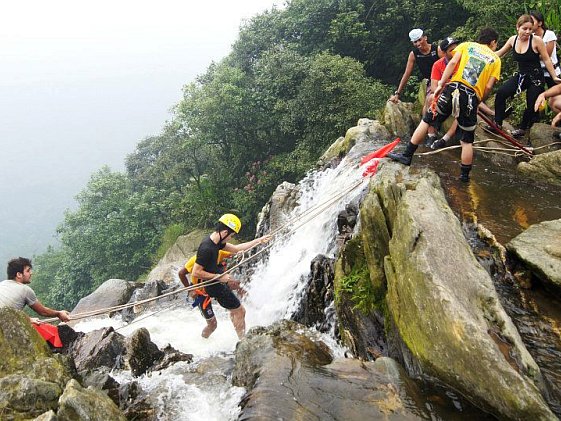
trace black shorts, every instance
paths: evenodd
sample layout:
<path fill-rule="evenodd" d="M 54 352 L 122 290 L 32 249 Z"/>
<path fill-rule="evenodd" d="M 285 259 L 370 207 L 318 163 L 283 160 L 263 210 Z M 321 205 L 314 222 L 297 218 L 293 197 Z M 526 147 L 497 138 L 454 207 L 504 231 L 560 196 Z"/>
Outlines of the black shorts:
<path fill-rule="evenodd" d="M 228 286 L 222 283 L 218 283 L 218 284 L 206 286 L 205 289 L 208 295 L 216 299 L 220 305 L 226 309 L 231 310 L 239 308 L 242 305 L 237 297 L 231 290 Z"/>
<path fill-rule="evenodd" d="M 457 88 L 459 92 L 459 114 L 457 118 L 458 123 L 458 127 L 461 131 L 462 135 L 461 140 L 467 143 L 473 143 L 474 139 L 474 133 L 477 123 L 477 110 L 479 103 L 477 96 L 472 89 L 458 82 L 454 82 L 448 84 L 444 89 L 438 99 L 436 107 L 436 115 L 434 115 L 430 109 L 424 114 L 423 121 L 432 126 L 439 127 L 452 113 L 453 109 L 453 99 L 452 94 Z"/>

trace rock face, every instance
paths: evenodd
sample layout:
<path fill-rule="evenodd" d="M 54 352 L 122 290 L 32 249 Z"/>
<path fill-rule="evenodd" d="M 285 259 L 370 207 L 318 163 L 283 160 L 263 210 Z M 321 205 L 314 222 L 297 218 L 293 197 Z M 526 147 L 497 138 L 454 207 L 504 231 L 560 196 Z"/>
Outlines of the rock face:
<path fill-rule="evenodd" d="M 561 291 L 561 220 L 548 221 L 533 225 L 512 240 L 507 245 L 507 249 L 518 257 L 541 281 L 554 287 L 557 291 Z"/>
<path fill-rule="evenodd" d="M 71 369 L 61 355 L 54 356 L 50 351 L 46 343 L 30 324 L 27 316 L 22 312 L 8 308 L 0 308 L 0 414 L 2 419 L 19 419 L 32 418 L 57 407 L 57 402 L 64 389 L 65 384 L 71 379 Z"/>
<path fill-rule="evenodd" d="M 126 419 L 120 410 L 106 394 L 93 388 L 83 389 L 76 380 L 70 380 L 59 400 L 59 407 L 57 415 L 57 419 L 63 421 L 79 420 L 104 421 L 110 420 L 121 421 L 125 421 Z"/>
<path fill-rule="evenodd" d="M 71 375 L 76 373 L 68 357 L 58 354 L 52 354 L 42 337 L 32 327 L 27 316 L 22 312 L 2 307 L 0 314 L 0 420 L 19 420 L 36 418 L 45 421 L 66 421 L 83 420 L 100 421 L 125 419 L 120 410 L 105 393 L 91 389 L 83 389 Z"/>
<path fill-rule="evenodd" d="M 317 164 L 320 167 L 324 167 L 330 162 L 335 159 L 339 159 L 348 154 L 349 151 L 358 143 L 365 143 L 366 139 L 379 138 L 387 138 L 389 134 L 386 128 L 377 121 L 364 118 L 357 121 L 357 126 L 348 129 L 344 137 L 342 137 L 332 144 L 319 160 Z"/>
<path fill-rule="evenodd" d="M 384 125 L 393 135 L 401 137 L 410 137 L 413 132 L 419 123 L 420 119 L 418 115 L 414 110 L 414 103 L 409 103 L 399 102 L 396 104 L 388 101 L 384 110 Z"/>
<path fill-rule="evenodd" d="M 311 267 L 311 273 L 309 277 L 308 285 L 301 300 L 301 304 L 299 310 L 290 318 L 309 327 L 313 326 L 317 327 L 319 331 L 326 332 L 330 331 L 334 310 L 332 307 L 334 296 L 333 281 L 334 277 L 333 260 L 323 255 L 318 255 L 312 260 Z"/>
<path fill-rule="evenodd" d="M 555 419 L 540 393 L 542 378 L 538 367 L 525 348 L 516 329 L 500 304 L 491 279 L 475 259 L 461 229 L 459 222 L 448 206 L 438 179 L 433 172 L 422 170 L 416 174 L 410 174 L 408 168 L 396 163 L 383 163 L 373 181 L 369 194 L 378 196 L 371 203 L 379 203 L 380 209 L 370 213 L 379 220 L 366 221 L 372 226 L 387 227 L 391 237 L 387 245 L 389 253 L 384 260 L 384 274 L 387 281 L 387 295 L 388 317 L 411 355 L 401 357 L 407 362 L 408 370 L 421 372 L 437 378 L 460 392 L 474 403 L 499 417 L 514 419 Z M 375 237 L 377 253 L 384 249 L 385 235 Z M 379 254 L 371 258 L 378 271 Z M 502 354 L 501 347 L 508 343 L 508 352 Z"/>
<path fill-rule="evenodd" d="M 285 181 L 276 188 L 268 202 L 261 211 L 258 217 L 257 236 L 260 236 L 277 229 L 286 223 L 286 215 L 297 206 L 300 195 L 299 188 L 295 185 Z"/>
<path fill-rule="evenodd" d="M 92 370 L 99 367 L 108 367 L 109 369 L 118 368 L 122 368 L 123 364 L 122 358 L 125 348 L 125 337 L 114 331 L 113 327 L 109 327 L 90 332 L 74 342 L 69 352 L 73 356 L 78 372 L 86 370 Z"/>
<path fill-rule="evenodd" d="M 125 304 L 128 302 L 135 289 L 140 286 L 139 284 L 119 279 L 110 279 L 105 282 L 89 295 L 81 299 L 71 313 L 74 315 L 95 310 L 113 307 Z"/>
<path fill-rule="evenodd" d="M 561 185 L 561 150 L 544 153 L 534 157 L 530 162 L 521 162 L 517 168 L 521 173 L 535 180 L 541 180 L 556 185 Z"/>
<path fill-rule="evenodd" d="M 552 143 L 559 142 L 559 138 L 555 136 L 561 131 L 557 128 L 550 127 L 552 125 L 541 123 L 535 123 L 530 130 L 529 138 L 533 147 L 540 149 L 535 150 L 535 154 L 540 154 L 556 150 L 561 149 L 561 145 L 552 145 Z"/>
<path fill-rule="evenodd" d="M 145 373 L 155 362 L 163 358 L 164 353 L 151 341 L 149 331 L 145 328 L 140 328 L 133 333 L 126 341 L 127 353 L 128 356 L 127 361 L 133 375 L 138 376 Z"/>
<path fill-rule="evenodd" d="M 150 272 L 145 282 L 148 283 L 152 281 L 163 281 L 168 285 L 178 281 L 177 272 L 191 256 L 195 254 L 201 241 L 210 233 L 204 230 L 195 230 L 185 235 L 179 236 L 175 243 L 166 253 L 154 268 Z"/>
<path fill-rule="evenodd" d="M 324 343 L 314 341 L 301 332 L 302 327 L 292 322 L 283 321 L 272 325 L 269 329 L 255 328 L 238 344 L 236 351 L 236 363 L 233 374 L 234 384 L 246 387 L 249 391 L 242 403 L 243 408 L 239 420 L 258 419 L 315 419 L 330 420 L 389 419 L 414 419 L 429 418 L 426 410 L 412 399 L 420 390 L 406 377 L 396 362 L 388 358 L 381 358 L 375 362 L 364 362 L 348 359 L 333 359 Z"/>

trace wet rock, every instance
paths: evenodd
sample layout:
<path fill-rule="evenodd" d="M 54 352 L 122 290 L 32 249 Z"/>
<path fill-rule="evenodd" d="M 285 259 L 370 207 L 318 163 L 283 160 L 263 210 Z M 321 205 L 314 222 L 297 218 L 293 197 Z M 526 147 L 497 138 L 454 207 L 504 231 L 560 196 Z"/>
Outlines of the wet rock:
<path fill-rule="evenodd" d="M 51 410 L 35 418 L 34 421 L 58 421 L 56 415 L 53 410 Z"/>
<path fill-rule="evenodd" d="M 118 306 L 128 302 L 134 290 L 141 285 L 135 283 L 119 279 L 111 279 L 105 282 L 92 293 L 89 295 L 81 299 L 71 313 L 73 315 L 86 312 Z"/>
<path fill-rule="evenodd" d="M 311 271 L 307 285 L 303 296 L 300 300 L 300 307 L 292 317 L 292 319 L 309 327 L 316 326 L 320 332 L 326 332 L 330 330 L 332 320 L 328 319 L 326 311 L 331 305 L 334 299 L 333 281 L 334 277 L 333 260 L 323 255 L 318 255 L 311 261 Z"/>
<path fill-rule="evenodd" d="M 162 351 L 164 355 L 150 367 L 150 371 L 159 371 L 165 369 L 174 364 L 178 362 L 192 362 L 193 358 L 193 354 L 186 354 L 173 348 L 169 343 Z"/>
<path fill-rule="evenodd" d="M 104 391 L 112 400 L 115 404 L 119 405 L 119 394 L 120 384 L 107 372 L 103 368 L 83 371 L 81 374 L 82 380 L 82 385 L 85 387 L 92 387 Z"/>
<path fill-rule="evenodd" d="M 515 419 L 555 419 L 540 393 L 543 381 L 538 367 L 524 346 L 516 329 L 500 304 L 491 278 L 476 260 L 463 234 L 458 220 L 448 206 L 436 174 L 422 169 L 416 174 L 409 174 L 410 169 L 394 163 L 383 163 L 373 181 L 370 193 L 378 195 L 390 228 L 389 254 L 385 259 L 385 273 L 388 285 L 387 304 L 391 320 L 413 358 L 407 367 L 437 378 L 458 391 L 481 407 L 500 417 Z M 508 353 L 503 355 L 496 339 L 508 344 Z"/>
<path fill-rule="evenodd" d="M 145 328 L 139 328 L 126 340 L 126 361 L 134 377 L 135 376 L 139 376 L 145 373 L 154 363 L 156 361 L 164 357 L 164 353 L 151 341 L 149 331 Z"/>
<path fill-rule="evenodd" d="M 380 303 L 385 295 L 385 283 L 376 290 L 372 282 L 365 254 L 365 244 L 360 235 L 355 237 L 345 244 L 341 251 L 335 267 L 335 307 L 339 323 L 339 334 L 341 339 L 350 350 L 353 355 L 365 360 L 373 360 L 383 355 L 387 355 L 387 347 L 385 341 L 384 317 Z M 360 231 L 364 231 L 364 225 Z"/>
<path fill-rule="evenodd" d="M 556 136 L 561 132 L 558 128 L 554 128 L 549 124 L 539 123 L 535 123 L 530 130 L 529 135 L 529 139 L 532 145 L 535 149 L 534 154 L 541 154 L 561 149 L 561 144 L 551 145 L 554 143 L 559 142 L 559 138 Z"/>
<path fill-rule="evenodd" d="M 536 156 L 529 162 L 521 162 L 517 168 L 519 172 L 537 181 L 543 181 L 555 185 L 561 185 L 561 150 L 556 150 L 558 151 L 549 152 Z"/>
<path fill-rule="evenodd" d="M 128 420 L 143 421 L 141 420 L 151 421 L 157 419 L 156 410 L 150 402 L 146 393 L 135 380 L 122 386 L 119 391 L 120 407 Z"/>
<path fill-rule="evenodd" d="M 160 279 L 156 281 L 150 281 L 144 284 L 144 286 L 135 290 L 128 302 L 130 304 L 159 296 L 163 293 L 167 291 L 169 285 Z M 129 307 L 121 311 L 121 315 L 126 322 L 131 322 L 135 317 L 138 314 L 149 309 L 160 306 L 161 304 L 160 300 L 155 300 L 145 304 Z"/>
<path fill-rule="evenodd" d="M 287 222 L 287 215 L 297 206 L 300 195 L 299 189 L 296 185 L 287 182 L 283 182 L 276 188 L 267 204 L 263 208 L 258 217 L 257 236 L 264 235 L 264 234 L 275 230 L 283 225 Z"/>
<path fill-rule="evenodd" d="M 82 420 L 99 421 L 116 420 L 125 421 L 126 419 L 123 414 L 111 399 L 102 392 L 93 388 L 84 388 L 75 380 L 70 380 L 59 400 L 59 408 L 57 412 L 57 419 L 60 421 Z"/>
<path fill-rule="evenodd" d="M 92 370 L 100 367 L 117 368 L 121 368 L 123 354 L 125 350 L 125 337 L 117 332 L 111 327 L 100 329 L 87 333 L 82 337 L 73 343 L 69 351 L 75 362 L 78 373 L 87 370 Z"/>
<path fill-rule="evenodd" d="M 516 255 L 523 263 L 528 268 L 544 283 L 553 287 L 558 291 L 561 291 L 561 219 L 557 220 L 547 221 L 537 224 L 531 226 L 512 240 L 507 245 L 507 249 Z"/>
<path fill-rule="evenodd" d="M 388 101 L 385 106 L 384 113 L 383 123 L 392 135 L 402 137 L 410 137 L 420 121 L 420 118 L 418 114 L 415 110 L 415 104 L 411 103 L 399 102 L 396 104 L 392 102 Z"/>
<path fill-rule="evenodd" d="M 240 420 L 257 419 L 320 419 L 324 420 L 391 419 L 415 419 L 429 416 L 425 409 L 416 405 L 411 395 L 418 393 L 415 385 L 408 379 L 395 361 L 384 357 L 373 363 L 347 359 L 333 360 L 322 343 L 309 339 L 296 323 L 279 322 L 269 329 L 253 328 L 238 345 L 236 351 L 236 363 L 233 375 L 233 383 L 248 388 L 248 392 L 242 403 Z"/>
<path fill-rule="evenodd" d="M 346 204 L 345 209 L 339 212 L 337 219 L 337 225 L 339 234 L 351 234 L 357 222 L 358 212 L 358 207 L 354 204 Z"/>
<path fill-rule="evenodd" d="M 53 355 L 43 339 L 30 324 L 28 316 L 22 312 L 9 308 L 0 308 L 0 414 L 6 419 L 22 419 L 36 417 L 48 410 L 56 408 L 58 398 L 62 392 L 67 381 L 70 380 L 72 371 L 64 357 L 60 355 Z"/>
<path fill-rule="evenodd" d="M 350 150 L 357 144 L 371 143 L 375 139 L 387 138 L 389 134 L 386 128 L 377 121 L 364 118 L 358 121 L 356 126 L 348 129 L 344 137 L 342 137 L 332 144 L 319 160 L 317 166 L 321 168 L 326 167 L 331 161 L 340 159 L 349 153 Z"/>
<path fill-rule="evenodd" d="M 179 236 L 174 244 L 160 260 L 156 266 L 151 270 L 147 277 L 146 282 L 161 281 L 169 285 L 174 283 L 179 282 L 177 275 L 179 270 L 191 256 L 195 254 L 201 241 L 208 235 L 208 232 L 203 230 L 195 230 L 185 235 Z"/>

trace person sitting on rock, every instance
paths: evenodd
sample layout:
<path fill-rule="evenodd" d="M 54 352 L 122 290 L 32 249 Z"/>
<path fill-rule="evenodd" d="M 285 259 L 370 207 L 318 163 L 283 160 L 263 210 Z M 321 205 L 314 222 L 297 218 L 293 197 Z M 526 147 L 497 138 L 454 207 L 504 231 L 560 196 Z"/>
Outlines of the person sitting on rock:
<path fill-rule="evenodd" d="M 473 149 L 474 133 L 477 123 L 477 111 L 479 103 L 487 97 L 495 82 L 500 76 L 501 60 L 494 52 L 497 47 L 498 34 L 494 29 L 484 28 L 480 32 L 477 42 L 465 42 L 456 47 L 453 58 L 448 63 L 434 94 L 438 98 L 435 109 L 428 109 L 403 153 L 389 153 L 387 157 L 410 166 L 414 153 L 418 146 L 424 139 L 429 127 L 439 125 L 451 114 L 457 115 L 458 127 L 462 134 L 461 172 L 460 181 L 468 182 L 473 160 Z M 457 72 L 453 73 L 457 65 Z M 451 75 L 451 82 L 447 82 Z"/>
<path fill-rule="evenodd" d="M 216 283 L 204 286 L 204 290 L 210 297 L 215 298 L 222 307 L 230 311 L 230 317 L 239 339 L 245 335 L 245 309 L 231 289 L 239 287 L 239 281 L 235 280 L 229 273 L 218 277 L 224 271 L 218 263 L 220 250 L 232 253 L 236 253 L 250 249 L 256 245 L 268 242 L 272 236 L 266 235 L 248 242 L 233 244 L 227 242 L 233 235 L 238 234 L 241 228 L 241 220 L 234 214 L 225 214 L 220 217 L 214 232 L 208 237 L 202 241 L 198 249 L 195 263 L 193 267 L 192 276 L 201 280 L 206 281 L 216 278 Z M 217 322 L 215 317 L 207 321 L 207 326 L 203 332 L 203 337 L 208 337 L 217 328 Z"/>
<path fill-rule="evenodd" d="M 9 307 L 21 310 L 27 305 L 37 313 L 42 316 L 49 317 L 56 317 L 65 322 L 69 322 L 69 313 L 64 310 L 55 310 L 45 306 L 38 300 L 35 293 L 32 288 L 27 285 L 31 283 L 32 271 L 31 259 L 20 257 L 8 261 L 7 272 L 8 279 L 0 282 L 0 307 Z"/>

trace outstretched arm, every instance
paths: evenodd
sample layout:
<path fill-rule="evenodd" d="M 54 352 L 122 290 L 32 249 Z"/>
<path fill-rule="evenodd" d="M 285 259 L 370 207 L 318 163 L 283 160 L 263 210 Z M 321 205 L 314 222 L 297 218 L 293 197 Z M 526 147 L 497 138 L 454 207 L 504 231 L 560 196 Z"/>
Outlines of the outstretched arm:
<path fill-rule="evenodd" d="M 414 67 L 415 61 L 415 56 L 413 52 L 410 52 L 408 58 L 405 71 L 401 79 L 395 94 L 390 97 L 389 101 L 396 103 L 398 102 L 399 98 L 405 87 L 412 73 Z"/>
<path fill-rule="evenodd" d="M 31 307 L 35 312 L 43 316 L 48 317 L 58 317 L 61 321 L 65 322 L 69 322 L 69 313 L 64 310 L 55 310 L 44 306 L 38 299 Z"/>
<path fill-rule="evenodd" d="M 511 36 L 503 46 L 502 48 L 495 52 L 500 57 L 501 57 L 506 54 L 506 53 L 512 49 L 512 44 L 514 40 L 515 36 Z"/>
<path fill-rule="evenodd" d="M 227 243 L 224 248 L 224 250 L 229 252 L 236 253 L 249 249 L 253 247 L 258 244 L 262 244 L 266 243 L 271 240 L 272 236 L 270 235 L 266 235 L 248 242 L 243 243 L 239 244 L 235 244 Z"/>

